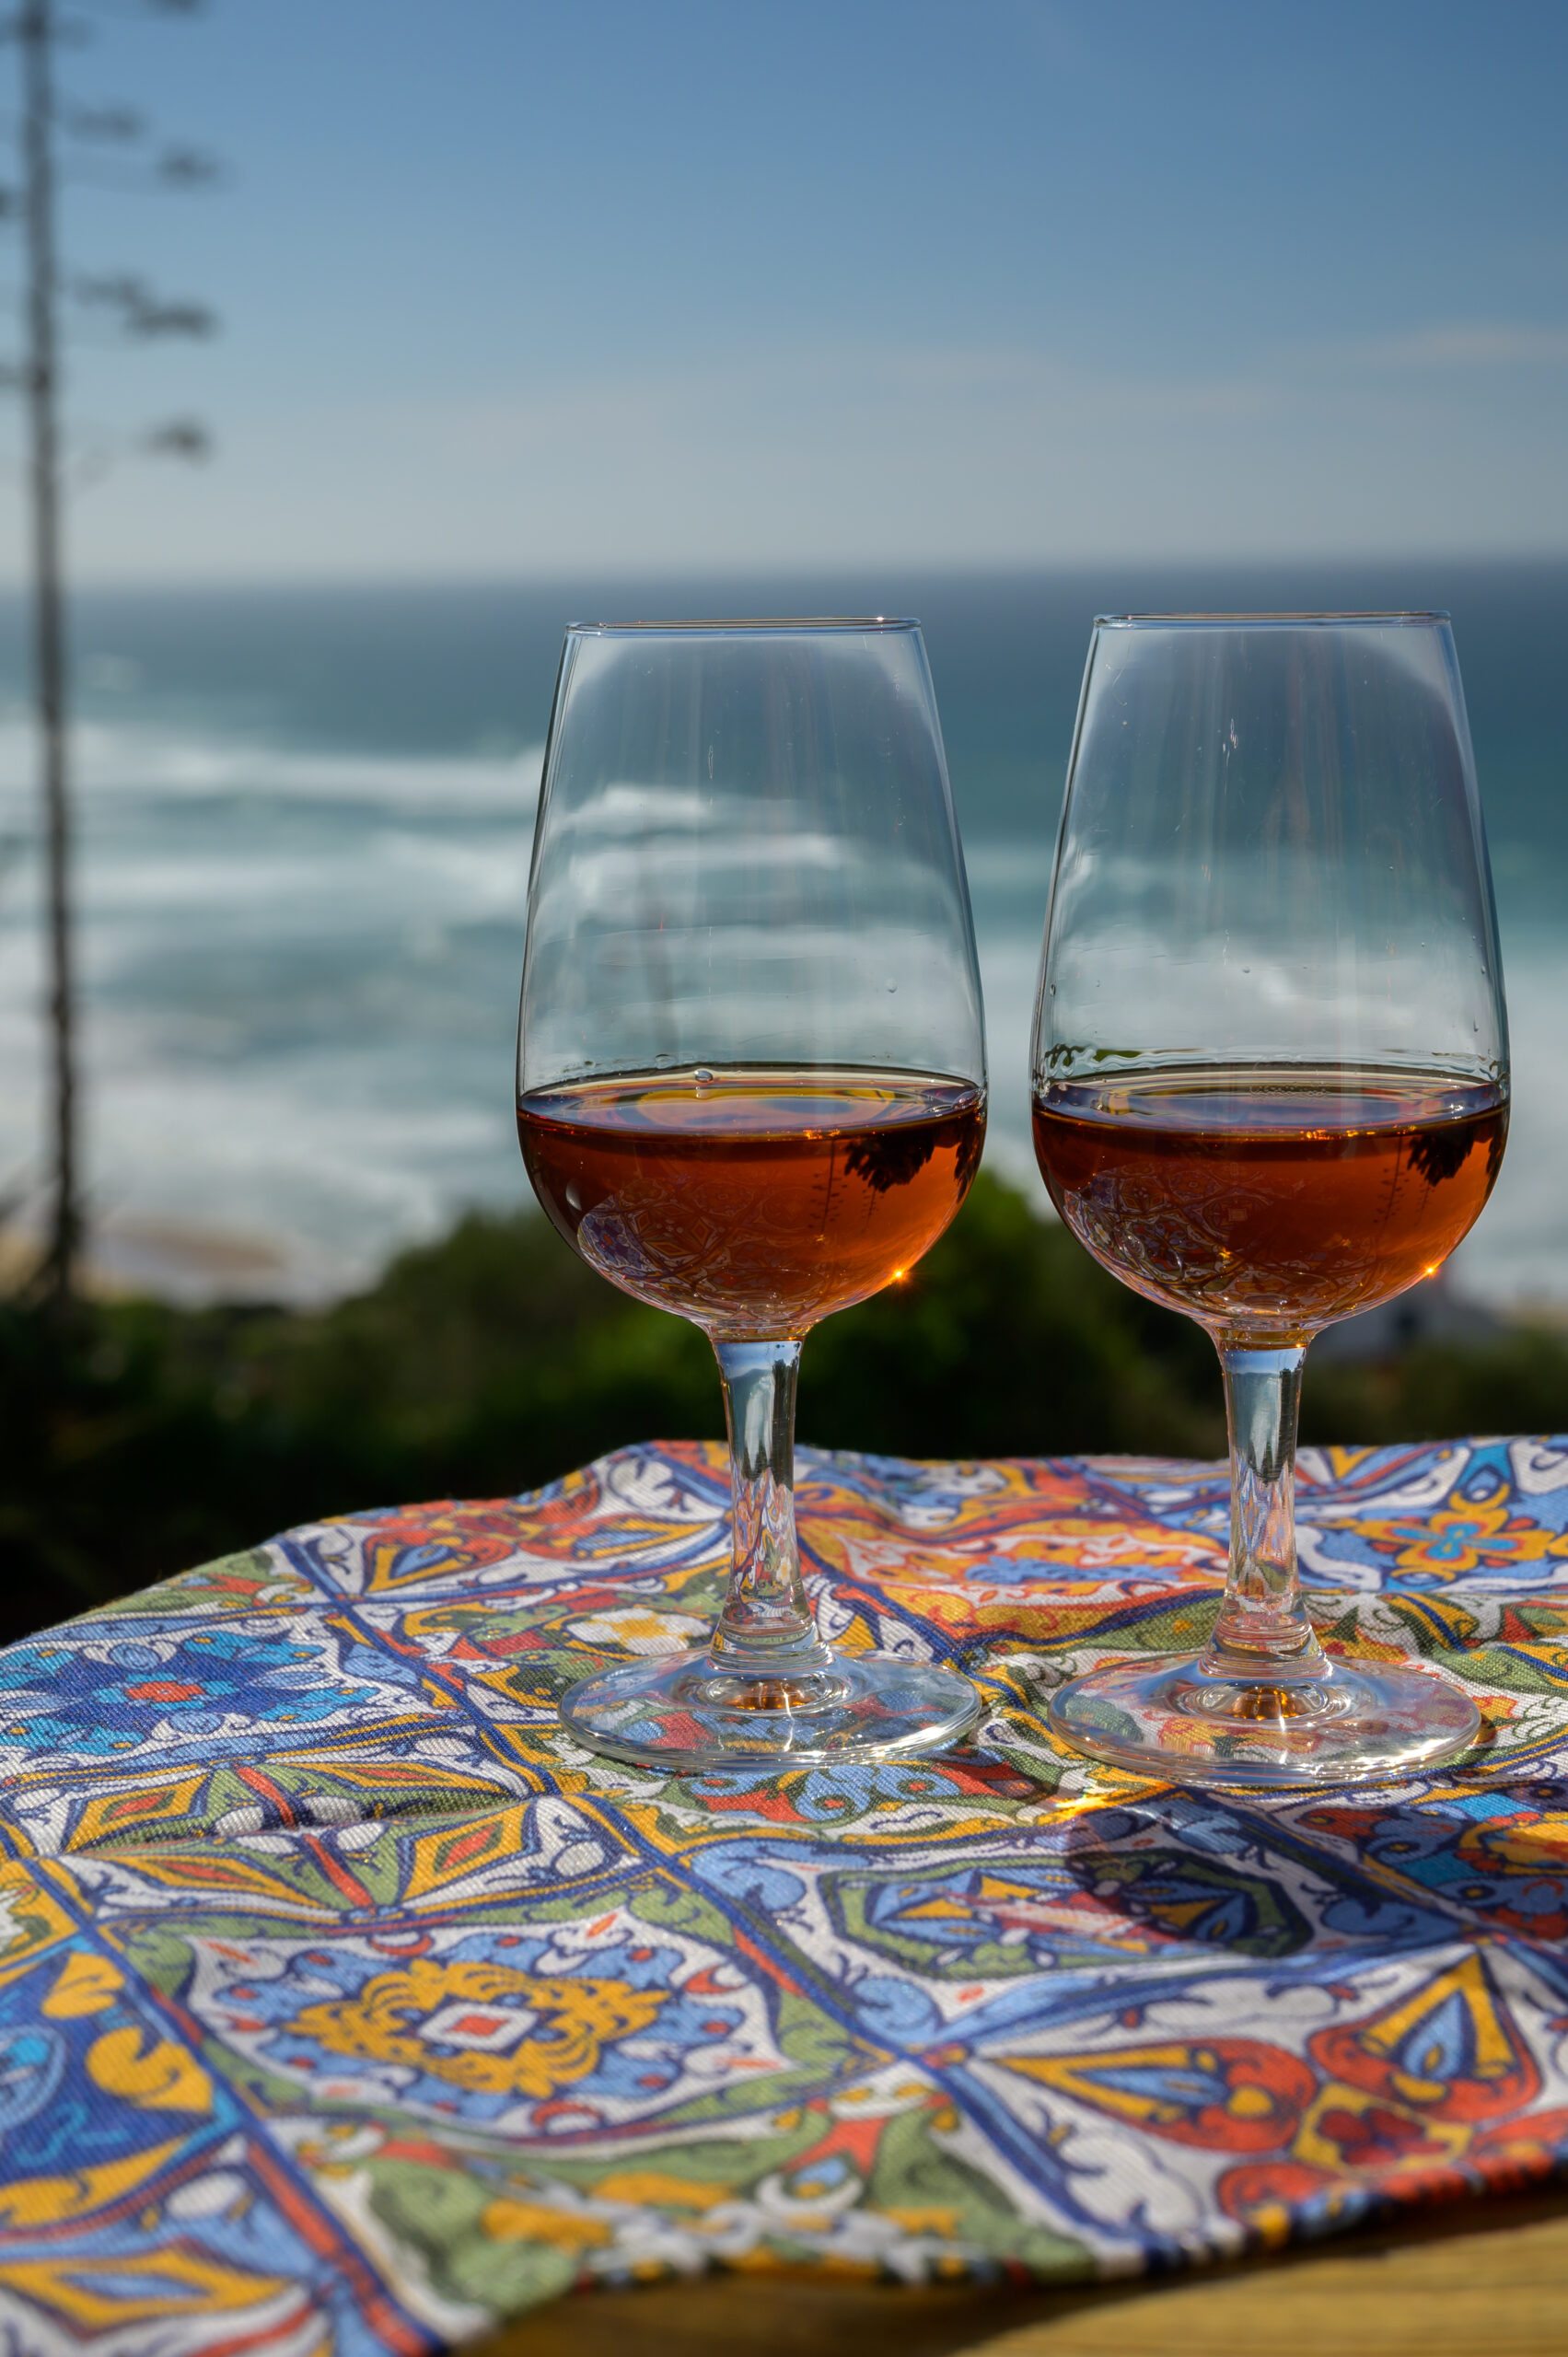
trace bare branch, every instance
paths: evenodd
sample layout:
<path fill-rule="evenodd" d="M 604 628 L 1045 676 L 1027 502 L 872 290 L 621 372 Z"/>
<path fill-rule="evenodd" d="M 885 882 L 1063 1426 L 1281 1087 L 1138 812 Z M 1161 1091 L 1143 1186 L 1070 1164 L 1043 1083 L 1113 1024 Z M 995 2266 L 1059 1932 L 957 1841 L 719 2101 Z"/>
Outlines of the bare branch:
<path fill-rule="evenodd" d="M 108 306 L 120 308 L 134 308 L 149 298 L 145 281 L 126 273 L 96 278 L 78 277 L 72 282 L 70 291 L 77 301 L 88 306 Z"/>
<path fill-rule="evenodd" d="M 173 458 L 191 462 L 203 462 L 213 455 L 213 439 L 203 422 L 190 418 L 175 418 L 148 430 L 143 438 L 141 447 L 151 455 Z"/>
<path fill-rule="evenodd" d="M 175 334 L 204 339 L 217 332 L 218 318 L 210 308 L 198 302 L 159 299 L 141 278 L 124 273 L 99 278 L 77 278 L 71 289 L 76 300 L 85 306 L 114 311 L 122 332 L 133 339 L 145 340 Z"/>
<path fill-rule="evenodd" d="M 101 107 L 79 106 L 64 110 L 61 120 L 64 130 L 73 136 L 86 140 L 119 143 L 138 140 L 145 134 L 145 119 L 130 107 L 109 105 Z"/>
<path fill-rule="evenodd" d="M 185 336 L 203 340 L 217 333 L 218 325 L 217 314 L 209 307 L 193 301 L 149 302 L 126 319 L 127 331 L 134 337 L 144 339 L 164 336 Z"/>
<path fill-rule="evenodd" d="M 202 187 L 216 183 L 222 178 L 222 168 L 217 158 L 205 151 L 187 146 L 170 146 L 157 157 L 156 168 L 157 177 L 164 184 L 184 188 Z"/>
<path fill-rule="evenodd" d="M 137 17 L 164 15 L 193 17 L 205 12 L 206 0 L 86 0 L 96 15 L 123 23 Z M 6 27 L 0 22 L 0 38 L 4 37 Z"/>

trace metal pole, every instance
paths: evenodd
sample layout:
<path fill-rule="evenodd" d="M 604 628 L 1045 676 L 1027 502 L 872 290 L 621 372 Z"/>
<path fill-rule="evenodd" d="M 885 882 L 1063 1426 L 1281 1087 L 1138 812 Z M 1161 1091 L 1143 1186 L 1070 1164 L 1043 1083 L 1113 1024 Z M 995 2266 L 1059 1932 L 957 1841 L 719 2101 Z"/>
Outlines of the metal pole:
<path fill-rule="evenodd" d="M 47 1248 L 41 1272 L 48 1298 L 63 1308 L 73 1296 L 82 1225 L 78 1191 L 75 1050 L 70 909 L 71 833 L 67 772 L 65 657 L 61 562 L 55 248 L 52 83 L 52 0 L 25 0 L 18 20 L 24 82 L 24 139 L 29 284 L 29 395 L 34 562 L 35 691 L 41 755 L 41 779 L 46 853 L 46 908 L 50 978 L 48 997 L 52 1124 L 50 1220 Z"/>

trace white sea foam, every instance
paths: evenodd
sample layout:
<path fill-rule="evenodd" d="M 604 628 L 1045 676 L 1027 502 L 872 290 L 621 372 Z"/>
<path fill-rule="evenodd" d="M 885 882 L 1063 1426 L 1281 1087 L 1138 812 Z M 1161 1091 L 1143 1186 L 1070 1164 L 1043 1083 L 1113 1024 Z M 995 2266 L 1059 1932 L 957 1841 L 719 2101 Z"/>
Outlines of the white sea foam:
<path fill-rule="evenodd" d="M 1452 1264 L 1455 1282 L 1463 1291 L 1498 1306 L 1516 1309 L 1568 1306 L 1568 1056 L 1562 1010 L 1568 1002 L 1568 943 L 1558 930 L 1510 923 L 1504 904 L 1502 930 L 1512 1042 L 1512 1106 L 1507 1150 L 1493 1199 Z"/>
<path fill-rule="evenodd" d="M 266 1287 L 307 1298 L 364 1281 L 398 1244 L 433 1234 L 466 1202 L 517 1200 L 524 1190 L 511 1116 L 510 1051 L 540 748 L 514 760 L 343 756 L 128 727 L 84 727 L 74 739 L 87 1146 L 92 1209 L 117 1261 L 185 1294 Z M 43 1174 L 42 993 L 31 730 L 0 716 L 0 829 L 14 852 L 0 888 L 0 1182 L 35 1202 Z M 169 1239 L 183 1228 L 199 1238 L 185 1262 Z"/>
<path fill-rule="evenodd" d="M 188 735 L 152 723 L 78 724 L 72 733 L 73 775 L 82 797 L 150 795 L 160 802 L 245 795 L 453 816 L 505 815 L 517 809 L 520 794 L 532 808 L 544 749 L 540 744 L 505 756 L 410 755 L 352 752 L 274 745 L 260 739 Z M 0 706 L 0 799 L 30 793 L 38 767 L 32 722 L 23 708 Z"/>

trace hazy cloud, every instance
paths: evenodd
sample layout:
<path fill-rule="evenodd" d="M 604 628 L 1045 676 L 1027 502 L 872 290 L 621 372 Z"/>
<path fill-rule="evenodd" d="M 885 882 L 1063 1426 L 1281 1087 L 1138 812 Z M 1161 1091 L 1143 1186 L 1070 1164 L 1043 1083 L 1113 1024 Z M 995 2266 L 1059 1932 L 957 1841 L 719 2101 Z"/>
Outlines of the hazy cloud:
<path fill-rule="evenodd" d="M 76 511 L 82 573 L 100 578 L 522 573 L 573 568 L 880 562 L 1046 563 L 1096 557 L 1552 550 L 1568 536 L 1557 369 L 1568 356 L 1568 331 L 1496 323 L 1444 323 L 1385 338 L 1293 348 L 1225 343 L 1225 367 L 1184 372 L 1151 350 L 1146 368 L 1116 368 L 1024 344 L 842 340 L 733 348 L 678 366 L 600 364 L 470 396 L 408 393 L 238 419 L 226 435 L 225 465 L 194 486 L 125 470 Z"/>
<path fill-rule="evenodd" d="M 1558 366 L 1568 363 L 1568 328 L 1502 322 L 1450 322 L 1386 337 L 1311 348 L 1316 357 L 1345 367 L 1413 371 Z"/>

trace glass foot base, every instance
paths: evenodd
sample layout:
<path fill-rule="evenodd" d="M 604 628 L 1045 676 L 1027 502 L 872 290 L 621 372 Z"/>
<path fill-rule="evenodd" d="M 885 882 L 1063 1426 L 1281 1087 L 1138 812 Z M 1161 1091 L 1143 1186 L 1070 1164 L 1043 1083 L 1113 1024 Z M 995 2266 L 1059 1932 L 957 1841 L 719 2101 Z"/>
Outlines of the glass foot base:
<path fill-rule="evenodd" d="M 1201 1655 L 1160 1657 L 1109 1665 L 1068 1684 L 1050 1700 L 1046 1715 L 1055 1734 L 1085 1753 L 1137 1773 L 1185 1783 L 1296 1786 L 1364 1781 L 1430 1768 L 1472 1747 L 1481 1731 L 1481 1713 L 1468 1692 L 1445 1672 L 1420 1664 L 1353 1665 L 1326 1658 L 1272 1679 L 1225 1666 L 1211 1675 Z"/>
<path fill-rule="evenodd" d="M 877 1656 L 834 1656 L 826 1670 L 751 1678 L 717 1667 L 705 1650 L 633 1662 L 586 1680 L 569 1690 L 561 1705 L 562 1721 L 577 1742 L 612 1759 L 665 1771 L 701 1771 L 722 1768 L 849 1763 L 931 1754 L 959 1741 L 972 1730 L 979 1717 L 980 1699 L 968 1681 L 951 1671 Z"/>

